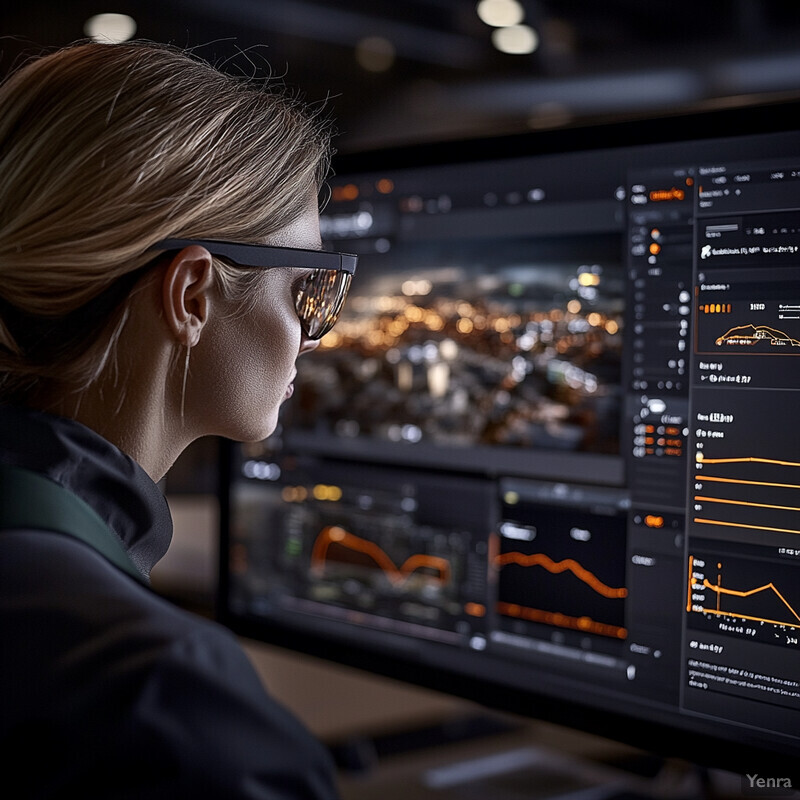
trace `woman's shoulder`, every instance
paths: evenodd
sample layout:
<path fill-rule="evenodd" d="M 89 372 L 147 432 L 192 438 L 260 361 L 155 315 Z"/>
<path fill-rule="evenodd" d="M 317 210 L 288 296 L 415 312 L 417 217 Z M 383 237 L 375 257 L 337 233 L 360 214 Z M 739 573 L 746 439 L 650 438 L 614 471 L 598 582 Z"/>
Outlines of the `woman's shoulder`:
<path fill-rule="evenodd" d="M 68 760 L 71 772 L 85 770 L 87 780 L 98 762 L 119 767 L 119 773 L 132 775 L 131 764 L 147 764 L 157 775 L 140 774 L 141 781 L 164 780 L 158 791 L 174 791 L 173 796 L 238 797 L 235 786 L 269 786 L 283 798 L 282 787 L 295 784 L 300 797 L 335 798 L 332 766 L 327 752 L 282 704 L 269 695 L 236 636 L 217 622 L 181 608 L 122 572 L 78 541 L 43 531 L 6 532 L 0 536 L 0 621 L 5 635 L 0 651 L 1 697 L 6 714 L 0 725 L 0 742 L 10 742 L 35 719 L 49 764 Z M 4 584 L 3 576 L 16 573 L 16 579 Z"/>

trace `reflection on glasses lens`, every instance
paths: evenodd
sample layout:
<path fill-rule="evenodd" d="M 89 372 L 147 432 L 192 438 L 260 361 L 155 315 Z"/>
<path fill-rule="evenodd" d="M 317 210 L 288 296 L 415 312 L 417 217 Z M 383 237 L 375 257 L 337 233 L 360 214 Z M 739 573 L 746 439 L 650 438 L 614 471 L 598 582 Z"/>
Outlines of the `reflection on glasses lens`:
<path fill-rule="evenodd" d="M 313 270 L 299 287 L 296 298 L 296 309 L 306 334 L 310 339 L 320 339 L 333 328 L 341 310 L 351 282 L 351 273 L 335 270 Z"/>

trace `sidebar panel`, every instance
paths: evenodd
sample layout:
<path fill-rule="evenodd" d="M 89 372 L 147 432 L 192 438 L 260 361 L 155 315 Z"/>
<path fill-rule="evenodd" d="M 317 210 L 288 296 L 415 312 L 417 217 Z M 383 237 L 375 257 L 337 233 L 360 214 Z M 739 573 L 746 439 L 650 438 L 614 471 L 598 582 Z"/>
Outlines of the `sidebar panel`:
<path fill-rule="evenodd" d="M 628 255 L 629 283 L 629 325 L 632 329 L 626 372 L 627 393 L 626 418 L 631 427 L 627 462 L 631 496 L 631 511 L 628 522 L 628 640 L 631 659 L 637 667 L 637 684 L 650 695 L 676 705 L 678 701 L 681 648 L 680 616 L 674 610 L 682 603 L 689 389 L 689 364 L 691 336 L 694 171 L 688 168 L 648 170 L 632 176 L 629 196 Z"/>
<path fill-rule="evenodd" d="M 800 704 L 800 437 L 796 434 L 800 404 L 800 213 L 797 208 L 799 171 L 786 164 L 733 165 L 711 164 L 698 169 L 690 416 L 685 609 L 682 706 L 686 710 L 791 734 Z"/>

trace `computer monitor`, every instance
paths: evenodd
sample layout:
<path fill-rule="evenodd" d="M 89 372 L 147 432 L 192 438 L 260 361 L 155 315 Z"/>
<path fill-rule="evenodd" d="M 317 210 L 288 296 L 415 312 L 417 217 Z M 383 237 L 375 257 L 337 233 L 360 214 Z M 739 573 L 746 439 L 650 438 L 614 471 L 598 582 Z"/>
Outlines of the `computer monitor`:
<path fill-rule="evenodd" d="M 512 710 L 595 732 L 705 764 L 743 770 L 790 764 L 800 756 L 800 203 L 800 135 L 796 103 L 783 103 L 616 124 L 352 154 L 339 159 L 321 224 L 325 247 L 359 254 L 359 264 L 344 315 L 316 352 L 299 360 L 295 389 L 275 434 L 260 444 L 230 446 L 222 482 L 221 619 L 238 632 Z"/>

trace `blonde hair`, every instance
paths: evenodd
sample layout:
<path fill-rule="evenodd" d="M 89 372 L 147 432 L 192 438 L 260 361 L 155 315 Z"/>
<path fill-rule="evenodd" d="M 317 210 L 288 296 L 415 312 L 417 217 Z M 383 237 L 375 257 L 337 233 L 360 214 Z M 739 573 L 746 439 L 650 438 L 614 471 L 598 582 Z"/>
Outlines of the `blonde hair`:
<path fill-rule="evenodd" d="M 136 42 L 121 44 L 79 43 L 28 63 L 0 87 L 0 401 L 23 402 L 49 385 L 60 384 L 83 389 L 96 379 L 110 357 L 128 314 L 127 299 L 143 268 L 153 260 L 152 244 L 169 237 L 226 239 L 258 243 L 296 218 L 321 186 L 330 164 L 329 128 L 326 121 L 272 82 L 234 77 L 189 54 L 165 45 Z M 231 270 L 217 262 L 218 283 L 228 295 L 245 294 L 253 273 Z"/>

